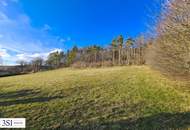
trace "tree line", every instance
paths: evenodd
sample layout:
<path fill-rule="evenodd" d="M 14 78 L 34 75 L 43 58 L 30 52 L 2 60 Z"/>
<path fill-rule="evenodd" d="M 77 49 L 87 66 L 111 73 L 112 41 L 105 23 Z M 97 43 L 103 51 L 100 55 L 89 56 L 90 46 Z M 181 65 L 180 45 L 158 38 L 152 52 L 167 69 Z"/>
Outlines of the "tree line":
<path fill-rule="evenodd" d="M 82 48 L 77 48 L 79 47 L 75 46 L 70 50 L 69 49 L 66 53 L 58 51 L 50 53 L 46 60 L 42 59 L 44 58 L 38 57 L 34 58 L 31 62 L 27 63 L 27 62 L 22 60 L 18 61 L 18 64 L 23 67 L 24 72 L 24 68 L 28 68 L 34 72 L 38 72 L 43 68 L 41 67 L 45 67 L 48 69 L 54 69 L 62 67 L 76 67 L 80 68 L 85 67 L 97 67 L 106 66 L 127 65 L 141 65 L 145 64 L 146 60 L 145 59 L 146 50 L 148 46 L 148 45 L 143 36 L 141 36 L 135 39 L 131 38 L 126 38 L 126 39 L 121 35 L 120 35 L 116 38 L 114 38 L 108 46 L 108 47 L 104 48 L 100 46 L 94 45 Z"/>

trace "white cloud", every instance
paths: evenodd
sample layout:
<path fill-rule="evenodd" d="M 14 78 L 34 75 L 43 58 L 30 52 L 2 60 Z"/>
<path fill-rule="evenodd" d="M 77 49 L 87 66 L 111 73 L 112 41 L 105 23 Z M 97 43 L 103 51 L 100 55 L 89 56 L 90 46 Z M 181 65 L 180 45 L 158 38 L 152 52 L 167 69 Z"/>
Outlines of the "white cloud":
<path fill-rule="evenodd" d="M 0 65 L 4 64 L 5 65 L 6 64 L 7 65 L 11 63 L 9 61 L 13 60 L 12 59 L 11 55 L 8 53 L 6 49 L 2 48 L 0 48 Z"/>
<path fill-rule="evenodd" d="M 27 53 L 17 54 L 16 57 L 17 60 L 23 60 L 29 62 L 35 58 L 39 58 L 38 57 L 45 59 L 43 60 L 47 60 L 47 58 L 50 53 L 57 52 L 57 51 L 60 52 L 63 50 L 61 49 L 55 49 L 48 52 L 38 53 L 32 53 L 34 54 Z"/>
<path fill-rule="evenodd" d="M 61 49 L 54 49 L 48 52 L 34 53 L 19 53 L 15 55 L 11 54 L 9 54 L 7 49 L 1 48 L 1 45 L 0 47 L 0 64 L 7 65 L 14 65 L 18 62 L 17 61 L 23 60 L 27 62 L 29 62 L 33 60 L 34 59 L 39 57 L 45 59 L 43 60 L 47 60 L 49 54 L 54 52 L 58 52 L 56 51 L 60 52 L 63 50 Z"/>
<path fill-rule="evenodd" d="M 59 41 L 62 43 L 66 42 L 66 39 L 61 38 Z"/>
<path fill-rule="evenodd" d="M 39 57 L 44 59 L 45 60 L 46 60 L 49 53 L 38 53 L 30 54 L 25 53 L 21 54 L 17 54 L 16 57 L 17 60 L 23 60 L 29 62 L 35 58 Z"/>
<path fill-rule="evenodd" d="M 62 52 L 64 50 L 57 48 L 55 49 L 53 49 L 53 50 L 48 53 L 50 54 L 51 53 L 58 52 Z"/>
<path fill-rule="evenodd" d="M 43 28 L 42 27 L 42 31 L 51 31 L 53 29 L 49 26 L 51 25 L 45 24 Z"/>
<path fill-rule="evenodd" d="M 58 38 L 61 43 L 65 43 L 66 42 L 71 41 L 71 38 L 69 37 L 65 38 Z"/>
<path fill-rule="evenodd" d="M 10 56 L 7 51 L 6 49 L 0 48 L 0 56 L 3 58 L 9 58 Z"/>

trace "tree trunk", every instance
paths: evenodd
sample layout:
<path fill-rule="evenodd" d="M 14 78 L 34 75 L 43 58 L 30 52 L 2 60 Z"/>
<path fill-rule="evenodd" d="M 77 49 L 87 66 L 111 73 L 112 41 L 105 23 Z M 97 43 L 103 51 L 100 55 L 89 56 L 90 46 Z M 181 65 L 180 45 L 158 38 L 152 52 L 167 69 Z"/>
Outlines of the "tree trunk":
<path fill-rule="evenodd" d="M 104 58 L 104 54 L 102 50 L 101 55 L 102 59 L 101 57 L 102 62 L 101 60 L 102 63 L 101 63 L 103 67 Z"/>
<path fill-rule="evenodd" d="M 97 52 L 95 52 L 94 57 L 95 64 L 97 61 Z"/>
<path fill-rule="evenodd" d="M 121 49 L 119 47 L 119 60 L 118 61 L 120 66 L 121 64 Z"/>
<path fill-rule="evenodd" d="M 112 64 L 115 65 L 115 49 L 112 49 Z"/>
<path fill-rule="evenodd" d="M 129 65 L 130 59 L 130 48 L 126 48 L 126 64 Z"/>

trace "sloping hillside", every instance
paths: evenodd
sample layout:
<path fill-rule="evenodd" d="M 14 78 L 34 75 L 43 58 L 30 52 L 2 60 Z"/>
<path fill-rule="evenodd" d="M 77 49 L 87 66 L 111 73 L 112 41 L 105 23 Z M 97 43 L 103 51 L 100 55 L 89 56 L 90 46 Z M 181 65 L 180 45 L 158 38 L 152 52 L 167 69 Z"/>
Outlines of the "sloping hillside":
<path fill-rule="evenodd" d="M 16 76 L 4 78 L 0 78 L 0 117 L 25 117 L 27 120 L 27 130 L 30 129 L 42 130 L 51 129 L 76 130 L 108 130 L 143 129 L 183 128 L 190 127 L 190 93 L 186 87 L 185 83 L 171 81 L 165 78 L 157 72 L 153 71 L 147 67 L 116 67 L 112 68 L 90 69 L 79 70 L 73 69 L 61 69 L 52 71 L 20 76 Z"/>

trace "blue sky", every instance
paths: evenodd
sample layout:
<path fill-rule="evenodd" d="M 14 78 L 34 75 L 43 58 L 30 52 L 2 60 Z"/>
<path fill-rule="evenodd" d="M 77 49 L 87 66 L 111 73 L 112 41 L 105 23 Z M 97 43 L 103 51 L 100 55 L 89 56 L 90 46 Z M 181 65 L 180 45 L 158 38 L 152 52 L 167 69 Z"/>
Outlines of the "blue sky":
<path fill-rule="evenodd" d="M 151 22 L 147 14 L 150 14 L 149 10 L 155 7 L 152 0 L 0 0 L 0 53 L 4 64 L 15 64 L 19 60 L 26 60 L 28 61 L 36 57 L 41 57 L 46 58 L 49 53 L 57 50 L 61 50 L 65 51 L 75 45 L 82 47 L 94 44 L 100 45 L 104 47 L 108 45 L 113 38 L 121 34 L 126 37 L 130 36 L 135 37 L 148 31 L 147 24 Z"/>

